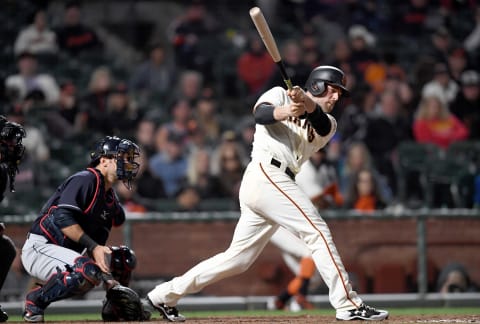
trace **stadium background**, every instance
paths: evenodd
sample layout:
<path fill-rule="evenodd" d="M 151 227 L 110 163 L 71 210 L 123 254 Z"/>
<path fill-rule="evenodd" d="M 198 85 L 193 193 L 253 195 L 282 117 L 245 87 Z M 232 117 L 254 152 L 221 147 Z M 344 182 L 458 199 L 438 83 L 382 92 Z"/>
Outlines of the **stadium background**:
<path fill-rule="evenodd" d="M 40 71 L 51 74 L 61 86 L 74 85 L 79 103 L 89 94 L 88 85 L 93 72 L 99 67 L 108 66 L 113 76 L 112 88 L 127 93 L 136 108 L 136 113 L 130 124 L 136 126 L 144 119 L 155 120 L 159 127 L 171 121 L 170 110 L 179 88 L 178 77 L 184 70 L 197 69 L 204 78 L 205 95 L 214 98 L 222 127 L 217 142 L 213 143 L 212 152 L 225 140 L 240 138 L 244 127 L 251 125 L 249 113 L 254 97 L 237 75 L 236 61 L 244 51 L 253 27 L 247 10 L 254 5 L 264 5 L 275 36 L 281 46 L 289 39 L 302 39 L 308 31 L 302 22 L 310 21 L 317 29 L 317 60 L 322 63 L 332 61 L 332 47 L 336 38 L 347 38 L 351 27 L 358 24 L 365 26 L 376 39 L 374 50 L 379 63 L 384 52 L 394 53 L 398 65 L 407 75 L 406 82 L 413 91 L 412 100 L 404 109 L 411 120 L 421 96 L 421 87 L 433 77 L 435 60 L 426 59 L 432 48 L 430 39 L 445 27 L 457 49 L 475 26 L 475 14 L 478 9 L 475 1 L 427 1 L 420 11 L 410 5 L 422 1 L 408 1 L 402 4 L 387 4 L 380 1 L 242 1 L 204 1 L 208 14 L 216 18 L 216 29 L 202 39 L 201 50 L 204 60 L 198 65 L 186 68 L 180 64 L 171 39 L 173 22 L 186 12 L 191 1 L 125 1 L 82 2 L 82 20 L 96 32 L 103 46 L 75 54 L 59 51 L 53 55 L 37 55 Z M 475 208 L 473 180 L 478 171 L 478 152 L 470 148 L 478 146 L 468 146 L 475 154 L 465 156 L 469 163 L 468 183 L 460 193 L 460 203 L 450 196 L 448 205 L 429 206 L 428 191 L 419 199 L 405 200 L 397 195 L 385 213 L 393 216 L 383 219 L 361 216 L 357 219 L 335 220 L 335 212 L 329 222 L 340 252 L 347 264 L 363 278 L 359 282 L 361 293 L 414 292 L 418 291 L 418 237 L 415 219 L 394 220 L 396 211 L 402 212 L 411 208 L 432 208 L 445 207 L 451 219 L 435 218 L 438 209 L 431 212 L 432 218 L 427 221 L 428 269 L 428 291 L 434 291 L 437 272 L 450 261 L 458 261 L 465 264 L 476 282 L 480 282 L 480 261 L 474 252 L 478 246 L 478 217 L 455 219 L 457 208 Z M 201 199 L 185 222 L 173 219 L 162 220 L 162 214 L 149 214 L 157 212 L 184 211 L 188 208 L 180 203 L 177 195 L 153 199 L 137 196 L 124 198 L 134 213 L 142 205 L 145 219 L 151 216 L 159 221 L 134 222 L 130 233 L 116 231 L 111 243 L 118 244 L 128 238 L 139 255 L 138 288 L 143 289 L 142 282 L 148 284 L 181 273 L 194 263 L 225 248 L 233 230 L 234 221 L 230 219 L 196 219 L 196 211 L 236 211 L 235 195 Z M 102 128 L 92 129 L 87 126 L 73 133 L 60 131 L 50 117 L 59 107 L 36 102 L 37 107 L 26 109 L 4 87 L 1 98 L 1 113 L 14 116 L 21 115 L 27 125 L 37 128 L 44 141 L 48 153 L 42 157 L 27 151 L 27 161 L 20 169 L 16 193 L 9 194 L 1 206 L 3 218 L 10 215 L 7 233 L 21 246 L 28 226 L 24 221 L 35 215 L 44 200 L 65 176 L 83 166 L 88 160 L 88 146 L 102 134 Z M 4 80 L 17 71 L 14 43 L 20 31 L 27 26 L 35 9 L 44 8 L 47 14 L 48 24 L 53 29 L 62 25 L 65 1 L 5 1 L 1 14 L 0 39 L 2 68 L 0 77 Z M 202 293 L 209 295 L 275 295 L 287 281 L 290 275 L 277 250 L 270 245 L 251 270 L 238 279 L 214 285 Z M 133 72 L 144 60 L 146 52 L 155 41 L 164 45 L 169 63 L 175 66 L 177 79 L 169 84 L 165 93 L 154 93 L 144 96 L 127 88 Z M 10 279 L 2 293 L 2 298 L 21 298 L 25 276 L 20 272 L 11 273 Z M 476 51 L 462 53 L 468 57 L 468 68 L 478 70 L 478 47 Z M 352 93 L 359 92 L 362 76 L 352 72 Z M 118 135 L 136 137 L 136 128 L 114 129 Z M 339 119 L 349 102 L 343 102 L 336 113 Z M 412 18 L 412 25 L 407 24 L 402 18 Z M 424 20 L 416 25 L 415 20 L 423 16 Z M 152 247 L 165 247 L 152 252 Z M 342 216 L 342 208 L 336 214 Z M 131 217 L 143 217 L 135 213 Z M 402 171 L 399 164 L 396 172 Z"/>

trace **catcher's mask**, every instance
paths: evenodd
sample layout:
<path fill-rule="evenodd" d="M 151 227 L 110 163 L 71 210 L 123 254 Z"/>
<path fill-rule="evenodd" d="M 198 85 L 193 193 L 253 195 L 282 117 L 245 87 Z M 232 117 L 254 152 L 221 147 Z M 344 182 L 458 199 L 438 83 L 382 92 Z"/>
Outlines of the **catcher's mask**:
<path fill-rule="evenodd" d="M 342 94 L 347 95 L 350 93 L 346 87 L 346 79 L 345 75 L 343 71 L 337 68 L 332 66 L 325 65 L 316 67 L 310 74 L 306 82 L 305 87 L 307 90 L 315 96 L 322 96 L 325 92 L 327 85 L 330 85 L 342 89 Z"/>
<path fill-rule="evenodd" d="M 94 151 L 90 153 L 91 160 L 90 165 L 92 167 L 97 165 L 101 157 L 113 158 L 116 159 L 117 165 L 117 178 L 122 181 L 129 190 L 131 190 L 131 181 L 137 175 L 139 168 L 139 163 L 135 162 L 135 159 L 139 156 L 140 152 L 138 145 L 131 141 L 126 139 L 122 139 L 115 136 L 107 136 L 96 144 Z"/>
<path fill-rule="evenodd" d="M 24 155 L 25 148 L 21 140 L 26 137 L 26 133 L 24 127 L 17 123 L 8 121 L 2 116 L 0 116 L 0 162 L 7 165 L 11 193 L 15 191 L 14 183 L 16 174 L 18 173 L 18 167 Z"/>

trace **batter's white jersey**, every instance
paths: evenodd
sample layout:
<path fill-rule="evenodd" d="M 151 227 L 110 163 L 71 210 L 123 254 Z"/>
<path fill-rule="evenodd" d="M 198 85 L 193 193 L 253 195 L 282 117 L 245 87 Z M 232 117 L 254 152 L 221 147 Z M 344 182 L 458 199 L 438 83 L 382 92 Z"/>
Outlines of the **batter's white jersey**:
<path fill-rule="evenodd" d="M 337 128 L 337 123 L 333 116 L 327 114 L 330 120 L 332 125 L 330 133 L 325 136 L 318 135 L 307 120 L 293 117 L 268 125 L 263 125 L 257 124 L 253 144 L 253 148 L 251 156 L 253 161 L 267 161 L 273 157 L 278 160 L 286 163 L 295 174 L 299 172 L 301 165 L 310 158 L 313 153 L 325 146 L 335 133 Z M 255 106 L 261 103 L 269 103 L 275 106 L 282 106 L 290 103 L 290 99 L 284 89 L 280 87 L 274 87 L 262 95 L 258 100 Z"/>

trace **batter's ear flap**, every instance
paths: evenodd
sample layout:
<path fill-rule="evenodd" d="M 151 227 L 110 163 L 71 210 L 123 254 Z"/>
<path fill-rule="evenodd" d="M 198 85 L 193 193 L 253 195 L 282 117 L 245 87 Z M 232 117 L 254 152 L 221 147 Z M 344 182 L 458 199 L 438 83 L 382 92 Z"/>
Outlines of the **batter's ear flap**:
<path fill-rule="evenodd" d="M 324 81 L 317 80 L 313 80 L 309 88 L 309 91 L 315 96 L 321 96 L 325 91 L 326 90 L 326 86 Z"/>

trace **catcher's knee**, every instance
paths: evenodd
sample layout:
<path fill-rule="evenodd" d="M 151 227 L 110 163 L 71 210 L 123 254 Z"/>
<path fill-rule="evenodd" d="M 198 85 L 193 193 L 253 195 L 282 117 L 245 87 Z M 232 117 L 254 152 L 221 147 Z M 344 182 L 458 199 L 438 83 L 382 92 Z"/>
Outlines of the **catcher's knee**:
<path fill-rule="evenodd" d="M 111 247 L 112 252 L 111 255 L 110 268 L 113 278 L 119 282 L 122 286 L 128 286 L 130 281 L 132 272 L 136 268 L 137 260 L 134 251 L 127 247 L 122 245 L 118 247 L 116 246 Z"/>
<path fill-rule="evenodd" d="M 78 293 L 86 292 L 91 289 L 98 285 L 102 282 L 102 272 L 92 259 L 84 256 L 79 256 L 81 257 L 76 258 L 70 276 L 70 277 L 77 282 L 72 282 L 72 286 L 76 287 Z"/>

